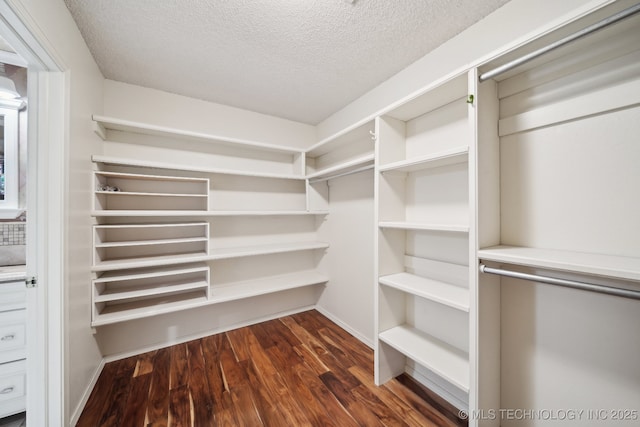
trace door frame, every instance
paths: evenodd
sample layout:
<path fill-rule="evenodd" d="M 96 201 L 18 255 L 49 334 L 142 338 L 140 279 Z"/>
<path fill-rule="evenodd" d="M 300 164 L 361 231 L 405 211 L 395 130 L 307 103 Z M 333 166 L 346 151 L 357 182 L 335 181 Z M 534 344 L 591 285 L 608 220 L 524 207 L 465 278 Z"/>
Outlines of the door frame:
<path fill-rule="evenodd" d="M 27 188 L 27 276 L 36 278 L 37 286 L 27 289 L 27 389 L 26 405 L 29 426 L 62 426 L 66 417 L 65 380 L 64 276 L 65 272 L 66 224 L 65 216 L 66 198 L 64 190 L 66 186 L 65 162 L 69 111 L 68 106 L 68 73 L 62 72 L 65 68 L 35 35 L 39 32 L 25 10 L 19 10 L 18 5 L 10 0 L 0 0 L 0 34 L 27 64 L 28 73 Z"/>

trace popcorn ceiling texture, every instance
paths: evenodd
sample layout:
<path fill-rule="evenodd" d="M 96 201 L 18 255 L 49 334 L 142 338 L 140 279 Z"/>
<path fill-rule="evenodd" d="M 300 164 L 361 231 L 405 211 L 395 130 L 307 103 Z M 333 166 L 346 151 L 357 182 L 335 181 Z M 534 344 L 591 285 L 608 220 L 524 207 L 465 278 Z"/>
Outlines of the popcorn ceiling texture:
<path fill-rule="evenodd" d="M 96 0 L 65 0 L 104 76 L 109 79 L 156 89 L 312 124 L 316 124 L 507 2 L 509 0 L 356 0 L 353 4 L 344 0 Z"/>

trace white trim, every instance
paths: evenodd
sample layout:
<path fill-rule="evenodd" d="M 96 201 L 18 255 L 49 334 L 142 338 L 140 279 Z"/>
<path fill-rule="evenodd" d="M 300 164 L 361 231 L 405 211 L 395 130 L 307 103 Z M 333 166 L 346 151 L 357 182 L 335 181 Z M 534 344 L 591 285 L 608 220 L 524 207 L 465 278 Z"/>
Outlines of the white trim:
<path fill-rule="evenodd" d="M 28 96 L 30 104 L 28 126 L 28 201 L 30 219 L 27 223 L 27 275 L 40 278 L 38 286 L 27 290 L 28 329 L 27 352 L 27 395 L 26 402 L 29 424 L 35 426 L 58 426 L 64 424 L 64 353 L 62 305 L 63 297 L 62 279 L 64 260 L 61 244 L 66 228 L 62 220 L 64 216 L 64 180 L 65 132 L 68 110 L 64 76 L 58 72 L 60 62 L 54 59 L 55 51 L 48 43 L 47 39 L 21 3 L 13 0 L 0 0 L 0 34 L 24 61 L 28 69 Z"/>
<path fill-rule="evenodd" d="M 361 333 L 343 321 L 337 316 L 318 305 L 316 305 L 315 308 L 316 310 L 346 331 L 352 335 L 367 346 L 372 349 L 374 348 L 374 342 L 367 338 Z"/>
<path fill-rule="evenodd" d="M 193 334 L 170 340 L 156 345 L 146 346 L 133 351 L 106 356 L 102 359 L 107 363 L 119 360 L 157 350 L 165 348 L 214 335 L 249 326 L 287 316 L 315 309 L 318 308 L 313 305 L 309 305 L 264 316 L 247 321 L 241 322 L 196 334 Z"/>
<path fill-rule="evenodd" d="M 442 398 L 460 410 L 468 411 L 469 407 L 466 402 L 456 395 L 454 386 L 453 386 L 445 380 L 440 379 L 436 380 L 437 377 L 434 373 L 432 378 L 428 377 L 426 372 L 424 372 L 417 365 L 415 368 L 407 365 L 405 368 L 405 372 L 416 381 L 435 393 Z"/>
<path fill-rule="evenodd" d="M 82 395 L 80 400 L 77 406 L 71 415 L 69 425 L 74 426 L 77 424 L 82 413 L 94 388 L 95 387 L 102 372 L 107 362 L 103 358 L 100 363 L 97 367 L 92 376 L 85 390 Z"/>

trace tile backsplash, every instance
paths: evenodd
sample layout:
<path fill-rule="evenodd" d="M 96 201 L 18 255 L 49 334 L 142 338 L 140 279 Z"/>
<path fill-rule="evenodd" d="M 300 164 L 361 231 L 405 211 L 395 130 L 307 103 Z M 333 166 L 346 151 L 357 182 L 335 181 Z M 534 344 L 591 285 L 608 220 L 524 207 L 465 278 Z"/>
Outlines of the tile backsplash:
<path fill-rule="evenodd" d="M 0 223 L 0 246 L 21 245 L 26 245 L 26 231 L 25 233 L 26 223 Z"/>

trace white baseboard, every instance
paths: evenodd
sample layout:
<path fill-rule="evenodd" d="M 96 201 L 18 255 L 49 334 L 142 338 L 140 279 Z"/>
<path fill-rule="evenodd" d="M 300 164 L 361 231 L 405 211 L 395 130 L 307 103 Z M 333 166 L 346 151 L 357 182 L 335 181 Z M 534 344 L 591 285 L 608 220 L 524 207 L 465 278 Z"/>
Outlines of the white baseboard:
<path fill-rule="evenodd" d="M 319 312 L 355 337 L 360 341 L 372 349 L 374 348 L 374 343 L 363 335 L 363 334 L 353 328 L 332 313 L 324 309 L 323 307 L 316 305 L 314 308 Z"/>
<path fill-rule="evenodd" d="M 467 401 L 464 400 L 466 393 L 465 393 L 441 378 L 427 370 L 418 366 L 414 367 L 407 365 L 405 368 L 405 372 L 417 381 L 450 403 L 458 409 L 468 411 L 469 407 Z"/>
<path fill-rule="evenodd" d="M 163 348 L 165 348 L 217 334 L 267 321 L 294 314 L 314 309 L 316 306 L 306 306 L 280 312 L 238 323 L 192 335 L 183 336 L 158 344 L 137 349 L 134 351 L 122 353 L 106 356 L 103 360 L 107 363 L 123 359 Z"/>
<path fill-rule="evenodd" d="M 75 426 L 78 422 L 81 415 L 89 398 L 91 393 L 93 390 L 106 363 L 104 357 L 97 367 L 92 376 L 90 381 L 85 390 L 76 408 L 72 414 L 70 420 L 70 426 Z"/>

